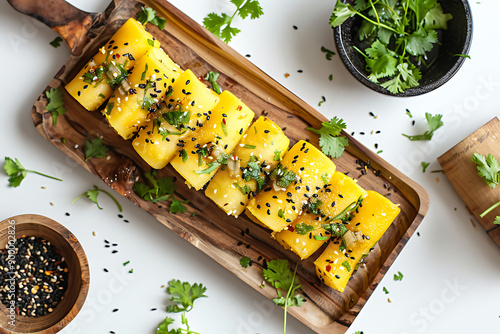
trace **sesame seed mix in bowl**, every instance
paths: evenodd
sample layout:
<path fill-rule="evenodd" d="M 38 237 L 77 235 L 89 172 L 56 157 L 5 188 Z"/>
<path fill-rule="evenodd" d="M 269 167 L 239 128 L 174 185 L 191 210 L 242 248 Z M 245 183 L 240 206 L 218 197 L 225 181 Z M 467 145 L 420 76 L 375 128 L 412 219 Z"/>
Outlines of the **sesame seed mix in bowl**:
<path fill-rule="evenodd" d="M 13 299 L 16 310 L 19 315 L 35 317 L 45 315 L 52 312 L 57 305 L 62 299 L 67 287 L 68 269 L 64 258 L 60 253 L 50 242 L 39 237 L 24 236 L 16 240 L 14 247 L 8 245 L 0 252 L 0 298 L 3 304 L 10 308 Z"/>

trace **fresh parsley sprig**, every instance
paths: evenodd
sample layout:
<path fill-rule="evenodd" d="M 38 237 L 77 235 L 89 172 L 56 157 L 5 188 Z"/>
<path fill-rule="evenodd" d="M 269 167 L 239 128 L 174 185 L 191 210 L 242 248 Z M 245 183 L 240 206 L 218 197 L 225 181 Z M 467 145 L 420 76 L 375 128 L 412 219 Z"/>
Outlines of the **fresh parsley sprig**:
<path fill-rule="evenodd" d="M 121 205 L 115 197 L 110 193 L 105 190 L 101 189 L 94 185 L 94 189 L 91 189 L 83 193 L 73 200 L 72 204 L 82 197 L 85 196 L 88 198 L 97 205 L 97 206 L 100 210 L 104 209 L 99 205 L 97 198 L 100 192 L 107 194 L 115 203 L 121 213 L 123 210 Z"/>
<path fill-rule="evenodd" d="M 332 158 L 339 158 L 343 153 L 345 149 L 348 145 L 348 140 L 345 136 L 340 136 L 342 129 L 346 129 L 346 125 L 343 119 L 339 118 L 335 116 L 328 122 L 322 122 L 322 126 L 319 130 L 312 127 L 306 129 L 320 135 L 319 144 L 324 154 Z"/>
<path fill-rule="evenodd" d="M 58 116 L 63 114 L 66 113 L 66 109 L 63 106 L 64 104 L 62 92 L 58 89 L 50 88 L 50 90 L 46 92 L 46 96 L 49 101 L 46 106 L 45 109 L 49 111 L 52 117 L 52 125 L 56 125 Z"/>
<path fill-rule="evenodd" d="M 224 12 L 220 15 L 214 13 L 210 13 L 204 18 L 203 23 L 204 27 L 217 36 L 222 39 L 225 43 L 229 43 L 233 37 L 239 33 L 240 29 L 231 26 L 232 21 L 237 15 L 243 19 L 250 17 L 250 19 L 255 19 L 263 15 L 263 10 L 258 0 L 231 0 L 229 1 L 237 7 L 234 13 L 230 16 Z"/>
<path fill-rule="evenodd" d="M 422 141 L 424 140 L 429 141 L 431 140 L 433 136 L 435 131 L 444 125 L 443 121 L 442 120 L 443 115 L 439 114 L 433 115 L 429 113 L 426 113 L 425 116 L 428 124 L 429 130 L 424 133 L 425 134 L 417 135 L 411 135 L 401 134 L 404 136 L 408 138 L 412 141 Z"/>
<path fill-rule="evenodd" d="M 30 170 L 25 169 L 21 164 L 17 158 L 13 159 L 9 157 L 5 157 L 4 169 L 9 177 L 9 187 L 18 187 L 27 175 L 28 172 L 34 173 L 45 177 L 59 181 L 62 181 L 62 179 L 47 175 L 36 171 Z"/>
<path fill-rule="evenodd" d="M 148 22 L 156 26 L 162 31 L 165 27 L 166 23 L 165 19 L 161 17 L 156 15 L 156 11 L 153 9 L 149 7 L 142 7 L 142 11 L 137 14 L 137 21 L 144 25 L 145 26 Z"/>
<path fill-rule="evenodd" d="M 483 155 L 476 153 L 475 152 L 472 158 L 472 161 L 477 164 L 478 175 L 487 183 L 489 187 L 494 188 L 500 183 L 500 164 L 496 158 L 490 154 L 486 157 Z"/>

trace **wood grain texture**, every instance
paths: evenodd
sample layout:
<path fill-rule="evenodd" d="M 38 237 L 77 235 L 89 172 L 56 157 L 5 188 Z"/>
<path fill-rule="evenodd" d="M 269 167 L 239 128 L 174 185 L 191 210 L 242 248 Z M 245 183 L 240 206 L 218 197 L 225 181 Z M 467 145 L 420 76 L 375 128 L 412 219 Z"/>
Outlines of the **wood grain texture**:
<path fill-rule="evenodd" d="M 89 114 L 64 90 L 64 86 L 110 37 L 128 17 L 135 17 L 142 4 L 131 0 L 116 0 L 107 10 L 106 29 L 99 27 L 89 30 L 90 42 L 82 48 L 83 56 L 73 55 L 47 87 L 60 88 L 63 92 L 67 113 L 59 118 L 56 126 L 52 126 L 51 116 L 44 108 L 47 102 L 43 93 L 33 106 L 33 121 L 40 134 L 89 171 L 100 177 L 111 187 L 151 214 L 159 221 L 205 253 L 268 298 L 275 298 L 273 287 L 260 288 L 264 260 L 286 258 L 293 267 L 300 260 L 296 255 L 283 249 L 278 243 L 270 238 L 270 231 L 253 223 L 244 215 L 237 218 L 227 216 L 201 192 L 188 189 L 176 172 L 169 166 L 159 171 L 159 175 L 177 177 L 178 190 L 176 194 L 180 199 L 189 199 L 189 210 L 199 212 L 196 216 L 170 214 L 164 204 L 147 202 L 138 197 L 131 189 L 135 179 L 150 169 L 132 148 L 130 141 L 125 141 L 110 129 L 100 110 Z M 343 294 L 321 283 L 316 276 L 313 263 L 315 256 L 300 263 L 297 274 L 303 286 L 303 291 L 308 302 L 301 307 L 291 307 L 288 312 L 318 333 L 344 333 L 422 220 L 430 205 L 426 191 L 344 132 L 350 144 L 343 156 L 335 161 L 338 170 L 358 179 L 361 186 L 379 192 L 401 206 L 401 213 L 350 281 Z M 310 126 L 318 127 L 326 118 L 302 101 L 216 37 L 167 2 L 150 0 L 146 3 L 167 19 L 167 27 L 162 31 L 148 24 L 149 29 L 172 59 L 185 69 L 189 68 L 198 76 L 213 70 L 221 73 L 218 82 L 223 89 L 230 90 L 255 112 L 257 117 L 265 113 L 282 128 L 293 144 L 301 139 L 307 139 L 318 147 L 318 136 L 304 129 Z M 85 138 L 103 136 L 104 143 L 111 148 L 108 159 L 91 159 L 85 162 L 83 149 Z M 372 165 L 364 177 L 356 168 L 358 158 Z M 242 256 L 247 256 L 255 263 L 244 270 L 238 263 Z M 66 139 L 65 143 L 60 142 L 62 137 Z"/>
<path fill-rule="evenodd" d="M 0 302 L 0 333 L 27 333 L 50 334 L 56 333 L 69 324 L 82 308 L 88 293 L 90 279 L 88 263 L 83 249 L 74 235 L 63 226 L 51 219 L 41 215 L 25 214 L 6 219 L 0 223 L 0 245 L 7 245 L 9 232 L 15 229 L 15 236 L 19 239 L 22 235 L 40 237 L 51 242 L 61 253 L 66 260 L 68 268 L 68 287 L 63 298 L 50 314 L 38 317 L 15 316 L 15 327 L 10 324 L 9 311 L 4 304 Z"/>
<path fill-rule="evenodd" d="M 479 215 L 492 205 L 500 200 L 500 186 L 493 189 L 488 186 L 481 177 L 477 175 L 477 165 L 471 160 L 474 153 L 485 155 L 491 154 L 500 160 L 500 122 L 498 118 L 494 118 L 437 159 L 445 173 L 459 195 L 465 203 L 469 211 L 471 212 L 497 244 L 500 246 L 500 226 L 493 224 L 494 218 L 500 215 L 500 207 L 491 212 L 482 219 Z"/>

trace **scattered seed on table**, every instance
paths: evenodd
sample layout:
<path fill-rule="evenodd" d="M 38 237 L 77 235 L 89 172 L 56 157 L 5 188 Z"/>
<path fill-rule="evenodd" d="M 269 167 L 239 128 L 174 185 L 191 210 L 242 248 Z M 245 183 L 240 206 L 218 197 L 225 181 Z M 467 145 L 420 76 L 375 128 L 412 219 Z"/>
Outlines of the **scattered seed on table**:
<path fill-rule="evenodd" d="M 252 56 L 250 54 L 246 54 L 245 57 L 250 58 Z"/>
<path fill-rule="evenodd" d="M 118 251 L 117 250 L 113 250 L 112 253 L 113 254 L 117 253 Z"/>
<path fill-rule="evenodd" d="M 293 29 L 296 30 L 299 28 L 295 25 L 293 25 Z"/>
<path fill-rule="evenodd" d="M 112 312 L 116 312 L 120 309 L 116 308 L 112 310 Z"/>

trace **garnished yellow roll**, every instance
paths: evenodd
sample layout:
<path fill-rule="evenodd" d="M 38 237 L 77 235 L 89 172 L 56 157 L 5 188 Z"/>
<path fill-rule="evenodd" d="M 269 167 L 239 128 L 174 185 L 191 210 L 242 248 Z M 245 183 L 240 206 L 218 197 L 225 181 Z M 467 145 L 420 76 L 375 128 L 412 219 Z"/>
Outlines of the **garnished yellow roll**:
<path fill-rule="evenodd" d="M 291 250 L 303 259 L 307 258 L 315 252 L 328 240 L 331 233 L 322 228 L 323 224 L 340 221 L 345 224 L 351 212 L 357 208 L 357 205 L 368 193 L 358 185 L 353 179 L 338 171 L 336 171 L 327 184 L 317 193 L 318 197 L 314 200 L 309 201 L 308 209 L 305 211 L 285 229 L 275 235 L 276 240 L 287 249 Z"/>
<path fill-rule="evenodd" d="M 298 217 L 304 205 L 317 196 L 317 192 L 328 182 L 331 176 L 335 171 L 335 165 L 330 159 L 310 143 L 301 140 L 293 146 L 280 163 L 273 171 L 270 175 L 271 185 L 267 187 L 258 195 L 249 202 L 246 211 L 248 216 L 259 221 L 265 226 L 277 233 L 282 230 Z"/>
<path fill-rule="evenodd" d="M 173 63 L 163 51 L 154 47 L 144 56 L 139 59 L 131 73 L 124 81 L 120 87 L 116 90 L 103 111 L 103 113 L 117 133 L 125 139 L 129 139 L 142 126 L 148 121 L 148 116 L 149 112 L 155 110 L 160 99 L 167 91 L 172 90 L 173 83 L 179 76 L 180 69 L 171 70 Z"/>
<path fill-rule="evenodd" d="M 279 126 L 272 121 L 265 117 L 261 116 L 258 120 L 249 127 L 233 154 L 242 170 L 240 168 L 219 170 L 210 182 L 204 194 L 211 199 L 223 210 L 229 215 L 238 216 L 243 212 L 247 204 L 257 191 L 262 187 L 267 175 L 276 167 L 288 149 L 289 141 Z"/>
<path fill-rule="evenodd" d="M 231 153 L 238 143 L 249 126 L 254 116 L 254 112 L 227 90 L 220 93 L 220 99 L 215 107 L 209 114 L 209 118 L 202 128 L 195 132 L 191 138 L 185 144 L 178 155 L 172 159 L 171 164 L 185 179 L 187 184 L 199 190 L 208 182 L 221 166 L 226 169 L 233 172 L 240 168 L 237 165 L 237 161 Z"/>
<path fill-rule="evenodd" d="M 159 47 L 160 43 L 151 36 L 140 23 L 130 17 L 117 31 L 111 38 L 106 45 L 101 48 L 98 52 L 65 87 L 68 92 L 85 108 L 90 111 L 96 110 L 107 99 L 112 95 L 114 89 L 116 89 L 127 75 L 127 71 L 135 65 L 136 61 L 154 47 Z"/>
<path fill-rule="evenodd" d="M 133 147 L 144 160 L 152 167 L 156 169 L 160 169 L 166 166 L 175 155 L 185 146 L 186 142 L 197 129 L 202 128 L 205 122 L 209 119 L 211 111 L 219 101 L 219 96 L 198 79 L 191 70 L 185 70 L 180 76 L 172 85 L 172 91 L 170 95 L 165 97 L 159 110 L 154 113 L 153 121 L 148 123 L 139 131 L 137 136 L 133 141 Z"/>
<path fill-rule="evenodd" d="M 319 258 L 315 261 L 316 271 L 318 276 L 322 282 L 342 293 L 352 274 L 363 255 L 368 254 L 370 250 L 382 236 L 400 212 L 400 208 L 383 196 L 373 191 L 368 191 L 359 209 L 350 222 L 348 231 L 338 231 L 344 235 L 336 241 L 331 242 Z"/>

